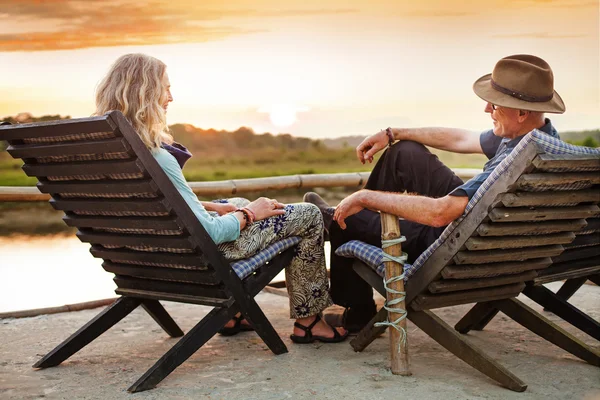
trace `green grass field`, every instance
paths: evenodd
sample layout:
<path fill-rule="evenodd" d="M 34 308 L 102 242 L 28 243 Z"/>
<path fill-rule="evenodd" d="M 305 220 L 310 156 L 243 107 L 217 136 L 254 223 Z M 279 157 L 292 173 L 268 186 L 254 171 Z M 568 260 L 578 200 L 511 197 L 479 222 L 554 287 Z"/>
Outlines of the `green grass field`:
<path fill-rule="evenodd" d="M 307 151 L 303 150 L 289 151 L 272 148 L 258 151 L 254 150 L 245 154 L 231 154 L 200 152 L 196 152 L 184 168 L 184 174 L 188 181 L 211 181 L 303 174 L 316 174 L 371 171 L 372 165 L 368 164 L 362 165 L 357 161 L 354 149 L 320 149 Z M 1 151 L 0 156 L 0 186 L 32 186 L 38 181 L 34 178 L 27 177 L 21 169 L 22 161 L 13 159 L 6 151 Z M 478 155 L 461 155 L 442 152 L 436 152 L 444 163 L 453 168 L 480 168 L 486 160 L 484 156 Z"/>

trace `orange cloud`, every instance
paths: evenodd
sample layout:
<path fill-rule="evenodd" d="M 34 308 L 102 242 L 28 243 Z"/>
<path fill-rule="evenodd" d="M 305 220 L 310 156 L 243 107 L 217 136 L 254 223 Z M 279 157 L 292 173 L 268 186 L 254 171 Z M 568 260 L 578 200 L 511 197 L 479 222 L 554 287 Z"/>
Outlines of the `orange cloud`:
<path fill-rule="evenodd" d="M 215 22 L 228 18 L 298 17 L 331 14 L 342 14 L 354 12 L 348 9 L 286 10 L 276 10 L 259 11 L 248 9 L 203 9 L 204 2 L 173 1 L 169 3 L 154 1 L 142 3 L 130 0 L 116 1 L 54 0 L 47 1 L 27 0 L 16 2 L 8 0 L 0 0 L 0 51 L 8 52 L 21 51 L 62 50 L 96 47 L 204 42 L 226 38 L 230 36 L 261 32 L 265 30 L 240 28 L 223 23 L 223 26 L 215 26 Z M 20 25 L 19 32 L 2 31 L 2 20 Z M 41 23 L 52 23 L 53 29 L 35 29 Z"/>
<path fill-rule="evenodd" d="M 533 33 L 509 34 L 502 34 L 494 35 L 491 37 L 500 38 L 524 38 L 547 39 L 563 39 L 582 38 L 587 37 L 590 35 L 576 34 L 552 34 L 544 32 L 536 32 L 538 33 L 533 32 Z"/>

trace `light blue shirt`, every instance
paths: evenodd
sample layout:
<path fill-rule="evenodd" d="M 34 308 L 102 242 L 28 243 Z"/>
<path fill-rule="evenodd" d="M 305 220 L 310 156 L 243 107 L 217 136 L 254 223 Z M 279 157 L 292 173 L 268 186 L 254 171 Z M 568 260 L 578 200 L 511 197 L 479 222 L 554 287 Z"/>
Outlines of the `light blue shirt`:
<path fill-rule="evenodd" d="M 240 225 L 239 221 L 233 214 L 229 214 L 222 216 L 214 217 L 210 215 L 198 199 L 189 186 L 176 159 L 166 150 L 162 148 L 152 149 L 152 154 L 196 216 L 212 239 L 217 244 L 233 241 L 239 238 L 240 232 Z"/>

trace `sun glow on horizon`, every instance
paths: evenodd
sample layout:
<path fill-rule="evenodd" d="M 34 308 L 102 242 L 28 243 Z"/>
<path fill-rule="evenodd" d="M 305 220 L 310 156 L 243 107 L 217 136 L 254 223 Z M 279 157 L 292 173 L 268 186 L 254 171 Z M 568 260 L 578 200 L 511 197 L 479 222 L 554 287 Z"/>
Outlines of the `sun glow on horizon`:
<path fill-rule="evenodd" d="M 275 104 L 268 107 L 263 107 L 259 108 L 258 112 L 263 113 L 269 113 L 269 118 L 272 124 L 277 127 L 282 128 L 289 127 L 293 125 L 297 120 L 297 114 L 300 112 L 304 112 L 309 111 L 309 108 L 305 106 L 296 106 L 288 104 Z"/>

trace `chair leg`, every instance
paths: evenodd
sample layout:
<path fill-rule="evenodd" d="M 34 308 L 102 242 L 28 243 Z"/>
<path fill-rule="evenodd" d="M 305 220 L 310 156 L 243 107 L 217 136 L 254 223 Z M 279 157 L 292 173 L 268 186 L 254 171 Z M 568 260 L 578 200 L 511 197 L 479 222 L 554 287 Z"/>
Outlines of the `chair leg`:
<path fill-rule="evenodd" d="M 120 297 L 115 302 L 108 306 L 99 314 L 82 327 L 32 366 L 35 368 L 46 368 L 56 366 L 84 347 L 110 328 L 130 313 L 141 303 L 140 299 L 129 297 Z"/>
<path fill-rule="evenodd" d="M 217 333 L 217 331 L 238 311 L 236 306 L 228 308 L 214 308 L 166 353 L 141 377 L 127 390 L 130 392 L 137 392 L 152 389 L 181 364 L 185 361 Z"/>
<path fill-rule="evenodd" d="M 242 313 L 257 333 L 273 353 L 277 355 L 289 352 L 287 348 L 274 328 L 262 311 L 256 302 L 251 298 L 243 307 Z"/>
<path fill-rule="evenodd" d="M 485 354 L 484 351 L 472 344 L 463 336 L 458 333 L 431 311 L 427 310 L 423 311 L 410 311 L 407 316 L 413 323 L 438 343 L 462 360 L 508 389 L 518 392 L 526 391 L 527 385 L 521 380 L 497 362 Z"/>
<path fill-rule="evenodd" d="M 165 331 L 168 334 L 172 337 L 180 337 L 184 335 L 183 331 L 180 328 L 161 304 L 156 300 L 144 299 L 141 305 L 148 313 Z"/>
<path fill-rule="evenodd" d="M 472 330 L 481 330 L 494 318 L 498 311 L 497 309 L 491 306 L 489 302 L 483 302 L 481 303 L 477 303 L 455 326 L 455 330 L 461 333 L 465 334 Z"/>
<path fill-rule="evenodd" d="M 572 354 L 593 365 L 600 367 L 600 353 L 592 349 L 583 342 L 567 332 L 563 329 L 518 300 L 516 299 L 493 300 L 491 303 L 509 317 L 534 333 Z"/>
<path fill-rule="evenodd" d="M 556 293 L 558 297 L 564 300 L 568 300 L 585 282 L 587 279 L 587 277 L 568 279 L 561 287 Z"/>
<path fill-rule="evenodd" d="M 350 343 L 355 352 L 360 352 L 362 351 L 386 330 L 386 326 L 380 327 L 375 327 L 374 325 L 375 323 L 385 321 L 387 318 L 387 311 L 383 308 L 378 311 L 378 312 Z"/>
<path fill-rule="evenodd" d="M 600 323 L 569 303 L 567 301 L 543 286 L 527 286 L 523 292 L 528 297 L 556 315 L 596 339 L 600 341 Z"/>

